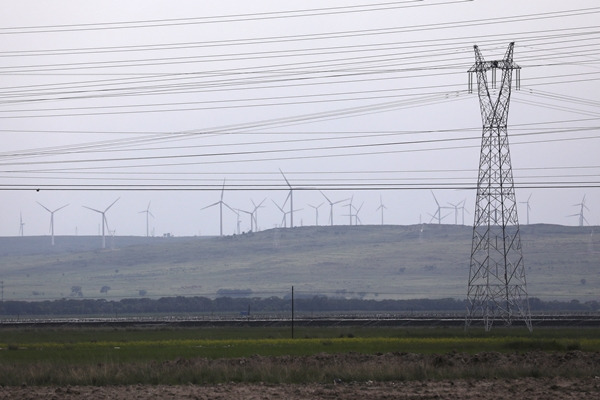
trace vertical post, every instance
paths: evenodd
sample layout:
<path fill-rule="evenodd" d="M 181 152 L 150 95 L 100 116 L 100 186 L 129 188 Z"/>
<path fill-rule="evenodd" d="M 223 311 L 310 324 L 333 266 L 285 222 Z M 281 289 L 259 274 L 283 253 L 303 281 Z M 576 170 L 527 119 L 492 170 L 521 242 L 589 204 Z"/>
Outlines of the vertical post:
<path fill-rule="evenodd" d="M 294 338 L 294 286 L 292 286 L 291 301 L 291 336 L 293 340 Z"/>

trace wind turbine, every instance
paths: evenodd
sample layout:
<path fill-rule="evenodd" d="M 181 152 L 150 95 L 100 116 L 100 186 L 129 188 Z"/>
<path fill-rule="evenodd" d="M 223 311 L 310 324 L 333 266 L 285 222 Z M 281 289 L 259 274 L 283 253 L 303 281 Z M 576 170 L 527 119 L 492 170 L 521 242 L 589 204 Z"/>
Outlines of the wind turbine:
<path fill-rule="evenodd" d="M 315 209 L 315 226 L 318 226 L 318 222 L 319 216 L 318 209 L 325 203 L 321 203 L 317 206 L 311 205 L 309 203 L 309 207 Z"/>
<path fill-rule="evenodd" d="M 357 208 L 353 207 L 355 211 L 354 218 L 355 216 L 355 225 L 358 226 L 360 222 L 360 225 L 362 225 L 362 222 L 359 216 L 359 213 L 362 208 L 364 204 L 364 202 Z"/>
<path fill-rule="evenodd" d="M 293 205 L 293 189 L 282 170 L 280 168 L 279 170 L 287 184 L 289 188 L 289 193 L 285 200 L 284 205 L 286 204 L 288 199 L 290 200 L 290 212 L 289 210 L 290 218 L 290 227 L 292 228 L 294 227 L 293 216 L 293 210 L 294 212 Z"/>
<path fill-rule="evenodd" d="M 332 202 L 321 190 L 320 192 L 330 205 L 330 215 L 329 220 L 332 227 L 333 225 L 333 207 L 334 205 L 342 202 L 347 200 L 348 199 L 344 199 L 334 202 Z"/>
<path fill-rule="evenodd" d="M 380 204 L 376 211 L 381 211 L 381 225 L 384 225 L 384 209 L 388 209 L 387 208 L 383 203 L 382 201 L 382 197 L 380 194 Z"/>
<path fill-rule="evenodd" d="M 49 212 L 51 216 L 50 219 L 51 242 L 52 247 L 53 246 L 55 245 L 54 236 L 54 214 L 58 211 L 64 208 L 70 204 L 67 204 L 52 211 L 39 202 L 37 202 L 37 203 Z"/>
<path fill-rule="evenodd" d="M 449 202 L 448 204 L 454 209 L 455 217 L 455 225 L 459 224 L 458 223 L 458 209 L 459 211 L 461 204 L 464 202 L 455 203 L 457 204 L 451 203 Z"/>
<path fill-rule="evenodd" d="M 526 204 L 526 213 L 527 225 L 531 224 L 530 223 L 529 216 L 531 208 L 530 205 L 530 200 L 532 195 L 531 193 L 526 202 L 520 202 L 520 204 Z"/>
<path fill-rule="evenodd" d="M 257 231 L 259 230 L 258 221 L 258 210 L 259 208 L 263 208 L 262 204 L 266 201 L 266 198 L 265 198 L 257 205 L 255 204 L 253 200 L 251 200 L 252 204 L 253 204 L 254 208 L 252 212 L 252 216 L 254 223 L 254 227 L 256 230 Z"/>
<path fill-rule="evenodd" d="M 280 225 L 282 227 L 287 227 L 287 212 L 273 200 L 272 199 L 273 204 L 282 212 L 283 218 L 282 216 L 282 221 Z M 285 206 L 285 203 L 284 204 Z"/>
<path fill-rule="evenodd" d="M 433 191 L 431 191 L 432 196 L 433 196 L 437 206 L 436 212 L 432 215 L 433 214 L 428 214 L 432 217 L 430 221 L 430 222 L 436 219 L 438 220 L 438 224 L 441 224 L 441 220 L 447 217 L 449 214 L 446 215 L 442 217 L 441 214 L 441 210 L 444 208 L 448 208 L 446 207 L 441 207 Z"/>
<path fill-rule="evenodd" d="M 253 213 L 249 211 L 240 209 L 236 209 L 236 210 L 238 214 L 238 232 L 239 230 L 239 225 L 241 222 L 239 216 L 240 211 L 242 213 L 248 214 L 250 217 L 250 221 L 251 225 L 250 228 L 250 232 L 253 232 L 254 230 L 254 224 Z"/>
<path fill-rule="evenodd" d="M 22 218 L 22 214 L 20 211 L 20 223 L 19 234 L 21 237 L 24 236 L 24 227 L 25 223 L 24 223 Z"/>
<path fill-rule="evenodd" d="M 220 236 L 223 236 L 223 205 L 224 205 L 228 208 L 235 213 L 235 210 L 225 203 L 223 201 L 224 193 L 225 181 L 224 179 L 223 183 L 220 199 L 219 201 L 202 208 L 201 210 L 203 210 L 216 205 L 219 205 L 220 215 Z"/>
<path fill-rule="evenodd" d="M 280 211 L 282 212 L 283 216 L 281 224 L 282 227 L 286 228 L 287 226 L 287 215 L 293 212 L 294 211 L 300 211 L 303 209 L 298 209 L 294 210 L 286 211 L 274 201 L 273 202 Z M 285 203 L 282 205 L 285 206 Z"/>
<path fill-rule="evenodd" d="M 106 212 L 121 198 L 117 198 L 117 199 L 104 209 L 104 211 L 98 210 L 90 207 L 84 206 L 83 207 L 93 211 L 101 214 L 102 234 L 102 249 L 106 248 L 105 228 L 110 232 L 106 216 Z"/>
<path fill-rule="evenodd" d="M 584 209 L 587 209 L 589 212 L 589 208 L 585 205 L 585 200 L 586 196 L 584 195 L 582 200 L 581 203 L 576 204 L 572 205 L 575 206 L 580 207 L 580 211 L 579 213 L 570 215 L 571 216 L 578 216 L 579 218 L 579 226 L 582 227 L 584 226 L 584 222 L 590 224 L 584 216 Z"/>
<path fill-rule="evenodd" d="M 349 200 L 349 203 L 345 206 L 348 206 L 349 210 L 349 215 L 348 213 L 349 219 L 349 225 L 352 226 L 352 221 L 353 215 L 352 210 L 353 212 L 353 203 L 352 205 L 353 199 L 353 194 Z"/>
<path fill-rule="evenodd" d="M 138 213 L 145 213 L 146 215 L 146 237 L 149 237 L 149 216 L 151 216 L 154 218 L 153 214 L 150 211 L 150 206 L 151 202 L 149 202 L 147 207 L 146 210 L 143 210 Z"/>

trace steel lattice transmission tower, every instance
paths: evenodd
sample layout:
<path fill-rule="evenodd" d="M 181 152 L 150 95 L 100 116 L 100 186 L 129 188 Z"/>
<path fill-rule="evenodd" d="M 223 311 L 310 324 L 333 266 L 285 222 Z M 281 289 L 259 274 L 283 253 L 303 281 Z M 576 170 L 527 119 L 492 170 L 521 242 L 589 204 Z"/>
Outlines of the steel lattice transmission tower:
<path fill-rule="evenodd" d="M 476 74 L 483 126 L 482 139 L 474 219 L 473 234 L 467 297 L 468 303 L 466 325 L 467 329 L 473 320 L 482 318 L 486 331 L 490 330 L 495 320 L 503 320 L 506 325 L 510 325 L 517 314 L 523 319 L 528 329 L 532 330 L 520 236 L 515 193 L 509 148 L 507 125 L 513 71 L 517 71 L 515 87 L 519 89 L 520 68 L 513 60 L 514 43 L 510 43 L 503 60 L 495 61 L 484 61 L 478 47 L 474 46 L 476 63 L 469 70 L 469 87 L 471 92 L 473 82 L 472 75 Z M 502 73 L 500 86 L 496 87 L 496 70 Z M 491 71 L 491 86 L 487 77 Z"/>

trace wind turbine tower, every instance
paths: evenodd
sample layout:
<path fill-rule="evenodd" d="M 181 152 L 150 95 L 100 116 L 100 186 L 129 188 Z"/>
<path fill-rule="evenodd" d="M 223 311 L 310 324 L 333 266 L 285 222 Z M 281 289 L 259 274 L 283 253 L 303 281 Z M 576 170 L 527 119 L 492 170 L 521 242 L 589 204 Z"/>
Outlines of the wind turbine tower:
<path fill-rule="evenodd" d="M 380 194 L 380 204 L 376 211 L 380 211 L 381 213 L 381 225 L 384 225 L 384 209 L 388 208 L 383 204 L 382 200 L 382 196 Z"/>
<path fill-rule="evenodd" d="M 519 89 L 519 74 L 520 68 L 513 60 L 514 41 L 508 47 L 503 60 L 484 61 L 478 47 L 474 45 L 475 63 L 469 70 L 469 88 L 472 88 L 472 74 L 476 75 L 478 87 L 478 94 L 483 125 L 475 210 L 467 296 L 466 328 L 474 319 L 482 319 L 486 331 L 490 330 L 495 320 L 500 319 L 507 325 L 511 325 L 516 313 L 522 318 L 530 332 L 532 328 L 523 260 L 517 209 L 508 138 L 507 124 L 512 82 L 512 72 L 516 71 L 516 89 Z M 498 69 L 502 72 L 500 87 L 496 89 L 496 73 Z M 488 81 L 488 72 L 491 72 L 491 86 Z"/>
<path fill-rule="evenodd" d="M 332 202 L 321 190 L 320 192 L 330 205 L 330 218 L 329 216 L 330 225 L 332 226 L 334 225 L 333 220 L 333 206 L 346 200 L 347 199 L 338 200 L 340 201 Z"/>
<path fill-rule="evenodd" d="M 106 216 L 106 212 L 120 199 L 118 198 L 102 211 L 90 207 L 84 206 L 83 207 L 95 212 L 101 214 L 101 223 L 102 227 L 101 231 L 102 235 L 102 248 L 105 249 L 106 245 L 105 228 L 110 232 Z"/>
<path fill-rule="evenodd" d="M 315 209 L 315 226 L 316 226 L 320 225 L 318 223 L 319 216 L 318 209 L 325 203 L 320 203 L 320 204 L 316 206 L 308 204 L 310 205 L 308 206 L 314 209 Z"/>
<path fill-rule="evenodd" d="M 23 237 L 24 235 L 24 227 L 25 223 L 23 221 L 22 214 L 20 211 L 20 223 L 19 232 L 19 236 Z"/>
<path fill-rule="evenodd" d="M 530 201 L 532 194 L 530 194 L 526 202 L 520 202 L 520 204 L 526 204 L 526 215 L 527 225 L 531 224 L 530 223 L 530 212 L 531 208 L 530 205 Z"/>
<path fill-rule="evenodd" d="M 224 179 L 222 189 L 221 191 L 220 200 L 214 203 L 202 208 L 201 210 L 203 210 L 216 205 L 219 205 L 220 221 L 220 236 L 223 236 L 223 204 L 233 212 L 235 213 L 236 211 L 230 207 L 230 206 L 223 202 L 224 193 L 225 181 Z"/>
<path fill-rule="evenodd" d="M 37 203 L 50 213 L 50 223 L 51 241 L 51 245 L 53 246 L 55 245 L 54 234 L 54 214 L 58 211 L 68 206 L 68 204 L 65 205 L 54 210 L 53 211 L 49 209 L 42 204 L 38 202 Z M 21 221 L 21 234 L 23 225 Z"/>

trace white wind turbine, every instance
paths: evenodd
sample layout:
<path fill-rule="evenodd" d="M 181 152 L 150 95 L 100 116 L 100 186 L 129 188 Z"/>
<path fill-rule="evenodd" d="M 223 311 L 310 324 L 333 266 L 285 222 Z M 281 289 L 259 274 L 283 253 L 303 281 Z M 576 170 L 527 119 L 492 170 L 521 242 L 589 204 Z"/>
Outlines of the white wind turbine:
<path fill-rule="evenodd" d="M 251 198 L 251 201 L 254 207 L 251 216 L 254 223 L 254 228 L 257 232 L 259 230 L 258 219 L 258 210 L 259 208 L 263 208 L 262 204 L 266 201 L 265 197 L 258 205 L 254 203 L 254 202 Z"/>
<path fill-rule="evenodd" d="M 223 236 L 223 204 L 233 212 L 235 213 L 235 210 L 225 203 L 223 201 L 224 193 L 225 181 L 224 179 L 221 193 L 220 200 L 214 203 L 202 208 L 201 210 L 203 210 L 216 205 L 219 205 L 220 217 L 220 236 Z"/>
<path fill-rule="evenodd" d="M 315 226 L 318 226 L 318 222 L 319 216 L 318 209 L 325 203 L 320 203 L 320 204 L 316 206 L 308 204 L 310 205 L 308 206 L 314 209 L 315 209 Z"/>
<path fill-rule="evenodd" d="M 154 218 L 153 214 L 150 211 L 150 206 L 151 202 L 149 202 L 147 207 L 146 209 L 139 212 L 140 213 L 145 213 L 146 215 L 146 237 L 149 237 L 149 216 L 151 216 Z"/>
<path fill-rule="evenodd" d="M 582 199 L 581 203 L 574 204 L 573 206 L 580 207 L 580 212 L 576 214 L 568 215 L 571 216 L 575 216 L 579 217 L 579 226 L 582 227 L 584 226 L 584 222 L 590 224 L 587 220 L 584 215 L 584 209 L 587 209 L 589 212 L 589 208 L 586 206 L 585 202 L 586 196 L 585 194 Z"/>
<path fill-rule="evenodd" d="M 380 204 L 376 211 L 381 211 L 381 225 L 384 225 L 384 209 L 388 209 L 387 208 L 383 203 L 382 201 L 382 197 L 380 194 Z"/>
<path fill-rule="evenodd" d="M 54 214 L 58 211 L 64 208 L 70 204 L 67 204 L 52 211 L 39 202 L 37 202 L 37 203 L 50 213 L 51 217 L 50 218 L 50 223 L 51 241 L 51 245 L 53 246 L 55 245 L 54 234 Z"/>
<path fill-rule="evenodd" d="M 531 208 L 530 205 L 530 201 L 532 194 L 530 194 L 530 195 L 527 200 L 528 201 L 522 202 L 519 203 L 522 204 L 526 204 L 526 213 L 527 225 L 531 224 L 530 223 L 530 221 L 529 217 Z"/>
<path fill-rule="evenodd" d="M 19 234 L 21 237 L 24 236 L 24 227 L 25 223 L 23 221 L 22 214 L 20 211 L 20 221 Z"/>
<path fill-rule="evenodd" d="M 303 209 L 296 209 L 294 210 L 292 209 L 288 211 L 285 211 L 282 206 L 279 206 L 276 202 L 272 200 L 273 202 L 276 206 L 282 213 L 283 216 L 282 221 L 280 226 L 284 227 L 285 229 L 287 226 L 287 215 L 292 213 L 295 211 L 300 211 Z M 284 207 L 285 205 L 285 201 L 283 205 Z"/>
<path fill-rule="evenodd" d="M 352 226 L 353 211 L 354 208 L 352 203 L 353 201 L 353 194 L 349 200 L 349 203 L 346 205 L 349 209 L 348 213 L 349 219 L 349 225 Z"/>
<path fill-rule="evenodd" d="M 458 223 L 458 211 L 463 203 L 464 202 L 454 203 L 449 203 L 451 202 L 447 203 L 451 206 L 450 209 L 454 209 L 455 219 L 455 225 L 459 224 Z M 463 209 L 463 217 L 464 215 L 464 207 Z M 463 219 L 464 221 L 464 218 Z"/>
<path fill-rule="evenodd" d="M 334 225 L 333 220 L 333 207 L 334 205 L 342 202 L 347 200 L 348 199 L 344 199 L 334 202 L 332 202 L 321 190 L 320 192 L 330 205 L 330 212 L 329 221 L 331 226 L 333 226 Z"/>
<path fill-rule="evenodd" d="M 438 219 L 438 224 L 441 224 L 441 220 L 447 217 L 449 214 L 446 215 L 442 217 L 441 212 L 441 210 L 449 207 L 441 207 L 433 191 L 431 191 L 432 196 L 433 196 L 437 206 L 436 212 L 432 215 L 433 214 L 429 214 L 432 218 L 431 217 L 430 224 L 434 219 Z"/>
<path fill-rule="evenodd" d="M 353 206 L 354 210 L 355 225 L 358 226 L 359 224 L 362 225 L 362 222 L 359 216 L 359 213 L 362 208 L 364 204 L 364 202 L 362 202 L 360 206 L 358 208 L 354 207 Z"/>
<path fill-rule="evenodd" d="M 284 228 L 287 227 L 287 212 L 273 200 L 272 199 L 273 204 L 282 212 L 282 220 L 279 226 Z M 285 206 L 285 203 L 284 204 Z"/>
<path fill-rule="evenodd" d="M 105 249 L 106 247 L 105 228 L 110 232 L 106 216 L 106 212 L 121 198 L 118 198 L 102 211 L 90 207 L 84 206 L 83 207 L 95 212 L 101 214 L 102 234 L 102 248 Z"/>
<path fill-rule="evenodd" d="M 280 168 L 279 170 L 289 188 L 289 192 L 287 196 L 283 206 L 287 203 L 288 199 L 290 200 L 290 212 L 289 210 L 290 218 L 290 227 L 292 228 L 294 227 L 293 216 L 294 209 L 293 208 L 293 189 L 285 175 Z"/>

